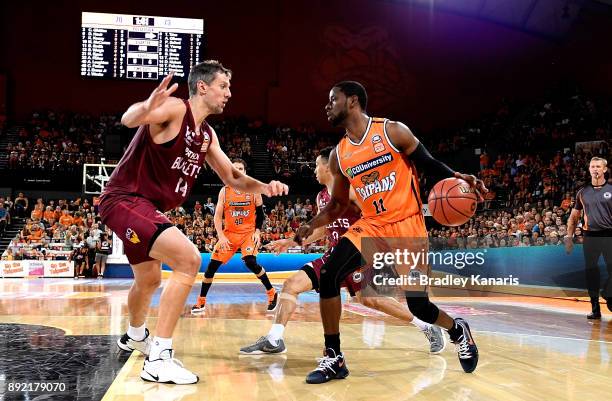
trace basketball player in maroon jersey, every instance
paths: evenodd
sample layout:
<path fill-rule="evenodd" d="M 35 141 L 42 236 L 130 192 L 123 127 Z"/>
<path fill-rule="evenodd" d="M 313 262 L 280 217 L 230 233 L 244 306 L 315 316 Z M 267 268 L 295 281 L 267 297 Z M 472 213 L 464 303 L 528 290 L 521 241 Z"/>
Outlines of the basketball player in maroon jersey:
<path fill-rule="evenodd" d="M 221 148 L 215 131 L 205 120 L 208 116 L 221 113 L 231 96 L 230 87 L 231 72 L 216 61 L 208 60 L 193 66 L 188 77 L 189 99 L 185 100 L 170 96 L 178 87 L 177 82 L 168 88 L 172 75 L 167 76 L 145 101 L 132 104 L 122 117 L 122 123 L 128 127 L 140 127 L 101 195 L 99 210 L 103 222 L 123 240 L 125 252 L 134 273 L 134 281 L 128 296 L 129 328 L 117 344 L 124 351 L 138 350 L 147 355 L 140 377 L 147 381 L 181 384 L 190 384 L 198 382 L 198 376 L 185 368 L 173 355 L 172 334 L 201 265 L 201 256 L 194 244 L 166 218 L 163 212 L 181 205 L 187 198 L 205 161 L 218 175 L 225 184 L 246 192 L 274 196 L 288 193 L 288 187 L 275 180 L 266 185 L 236 170 Z M 161 295 L 155 336 L 151 341 L 145 322 L 152 296 L 161 283 L 161 262 L 171 267 L 172 272 Z"/>
<path fill-rule="evenodd" d="M 240 349 L 241 354 L 253 355 L 266 353 L 270 354 L 287 352 L 283 339 L 284 329 L 296 308 L 297 296 L 301 293 L 314 289 L 318 291 L 320 272 L 322 267 L 339 240 L 349 227 L 361 217 L 361 212 L 356 203 L 352 202 L 342 216 L 326 227 L 319 227 L 304 243 L 311 243 L 327 236 L 330 248 L 323 256 L 305 265 L 284 282 L 273 324 L 267 336 L 261 337 L 253 344 Z M 430 343 L 430 353 L 435 354 L 442 352 L 445 346 L 445 338 L 440 328 L 424 322 L 413 316 L 408 309 L 393 298 L 385 297 L 368 297 L 363 295 L 361 291 L 361 273 L 358 271 L 353 274 L 347 276 L 343 283 L 352 297 L 356 297 L 357 302 L 407 322 L 413 324 L 423 331 Z M 322 150 L 316 160 L 315 174 L 318 182 L 326 187 L 317 194 L 316 205 L 320 212 L 331 199 L 330 191 L 333 183 L 333 177 L 329 168 L 329 156 L 333 147 L 329 147 Z M 288 247 L 297 246 L 293 239 L 282 239 L 269 244 L 268 248 L 278 253 L 287 251 Z"/>

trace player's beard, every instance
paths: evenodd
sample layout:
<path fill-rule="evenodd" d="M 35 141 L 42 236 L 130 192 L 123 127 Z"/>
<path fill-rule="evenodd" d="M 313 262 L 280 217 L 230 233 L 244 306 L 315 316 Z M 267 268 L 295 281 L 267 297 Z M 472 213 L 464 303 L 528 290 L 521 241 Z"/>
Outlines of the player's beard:
<path fill-rule="evenodd" d="M 342 110 L 335 116 L 330 120 L 331 123 L 333 127 L 341 126 L 347 118 L 348 116 L 348 110 L 345 108 L 346 109 Z"/>

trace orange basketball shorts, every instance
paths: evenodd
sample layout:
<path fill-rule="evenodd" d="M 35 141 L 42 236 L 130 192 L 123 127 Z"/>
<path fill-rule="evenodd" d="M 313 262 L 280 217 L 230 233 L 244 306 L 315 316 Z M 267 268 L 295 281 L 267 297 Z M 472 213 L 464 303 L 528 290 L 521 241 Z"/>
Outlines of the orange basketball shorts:
<path fill-rule="evenodd" d="M 255 257 L 258 253 L 253 240 L 253 231 L 243 233 L 224 232 L 230 243 L 229 249 L 225 250 L 220 250 L 218 244 L 215 245 L 211 259 L 219 261 L 225 264 L 240 248 L 242 258 L 251 255 Z"/>

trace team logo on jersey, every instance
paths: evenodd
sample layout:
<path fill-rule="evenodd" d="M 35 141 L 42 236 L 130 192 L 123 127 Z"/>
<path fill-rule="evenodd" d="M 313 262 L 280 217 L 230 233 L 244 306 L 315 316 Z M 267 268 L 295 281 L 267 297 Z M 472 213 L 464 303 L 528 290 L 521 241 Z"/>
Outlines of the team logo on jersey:
<path fill-rule="evenodd" d="M 383 143 L 377 143 L 374 145 L 374 149 L 375 153 L 380 153 L 386 150 L 386 149 Z"/>
<path fill-rule="evenodd" d="M 372 143 L 378 143 L 382 141 L 380 140 L 382 140 L 380 135 L 374 135 L 372 138 Z"/>
<path fill-rule="evenodd" d="M 230 201 L 229 204 L 229 206 L 236 207 L 241 207 L 248 206 L 252 203 L 249 201 Z"/>
<path fill-rule="evenodd" d="M 204 132 L 204 137 L 202 145 L 200 151 L 201 153 L 205 153 L 207 150 L 209 146 L 210 142 L 210 134 L 209 136 L 208 132 Z"/>
<path fill-rule="evenodd" d="M 363 277 L 362 273 L 359 271 L 355 271 L 352 276 L 353 281 L 356 283 L 362 282 L 361 281 Z"/>
<path fill-rule="evenodd" d="M 230 212 L 232 218 L 243 217 L 247 217 L 250 215 L 250 211 L 248 210 L 232 210 L 231 213 Z"/>
<path fill-rule="evenodd" d="M 366 185 L 369 184 L 374 183 L 379 178 L 380 174 L 378 171 L 375 171 L 371 173 L 363 176 L 361 178 L 362 183 Z"/>
<path fill-rule="evenodd" d="M 371 173 L 363 176 L 360 178 L 364 186 L 356 187 L 355 188 L 356 193 L 360 195 L 361 199 L 364 201 L 373 195 L 383 192 L 392 191 L 396 183 L 396 172 L 394 171 L 390 172 L 387 176 L 380 178 L 380 174 L 377 170 Z"/>
<path fill-rule="evenodd" d="M 138 236 L 134 230 L 130 228 L 128 228 L 126 232 L 126 237 L 131 243 L 136 244 L 140 243 L 140 238 L 139 240 Z"/>
<path fill-rule="evenodd" d="M 612 193 L 608 192 L 605 192 L 603 195 L 603 196 L 605 199 L 609 199 L 612 198 Z"/>
<path fill-rule="evenodd" d="M 185 139 L 187 146 L 191 147 L 193 145 L 199 146 L 202 145 L 202 137 L 199 132 L 192 131 L 189 127 L 188 125 L 187 127 L 185 137 Z"/>
<path fill-rule="evenodd" d="M 347 176 L 351 179 L 358 175 L 388 163 L 392 161 L 394 157 L 389 153 L 385 154 L 366 161 L 355 166 L 347 168 L 346 171 Z"/>

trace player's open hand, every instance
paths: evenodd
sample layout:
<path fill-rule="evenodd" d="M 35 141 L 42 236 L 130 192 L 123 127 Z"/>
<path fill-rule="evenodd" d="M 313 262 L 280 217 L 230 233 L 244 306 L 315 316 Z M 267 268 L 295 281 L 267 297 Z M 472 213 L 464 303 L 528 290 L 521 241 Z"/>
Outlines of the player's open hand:
<path fill-rule="evenodd" d="M 289 191 L 289 186 L 281 182 L 273 180 L 268 184 L 266 184 L 266 187 L 264 191 L 264 194 L 269 197 L 287 195 Z"/>
<path fill-rule="evenodd" d="M 254 247 L 255 249 L 259 249 L 261 241 L 261 233 L 259 229 L 256 229 L 252 236 L 253 244 L 254 242 Z"/>
<path fill-rule="evenodd" d="M 144 107 L 149 112 L 155 109 L 164 103 L 167 98 L 178 88 L 178 83 L 174 83 L 173 85 L 168 88 L 168 86 L 173 77 L 173 73 L 172 72 L 164 78 L 156 89 L 154 90 L 146 101 Z"/>
<path fill-rule="evenodd" d="M 313 234 L 314 230 L 309 224 L 305 224 L 299 227 L 293 240 L 299 245 L 302 245 L 302 242 Z"/>
<path fill-rule="evenodd" d="M 272 252 L 276 255 L 278 255 L 287 251 L 290 247 L 296 246 L 298 245 L 293 239 L 287 238 L 289 239 L 280 239 L 272 242 L 266 245 L 266 249 Z"/>
<path fill-rule="evenodd" d="M 489 192 L 482 180 L 473 175 L 456 172 L 454 177 L 462 179 L 468 183 L 475 191 L 478 197 L 479 202 L 485 201 L 481 194 Z"/>
<path fill-rule="evenodd" d="M 219 237 L 219 239 L 217 243 L 218 249 L 221 251 L 229 251 L 231 248 L 232 244 L 227 237 L 223 236 L 221 237 Z"/>

